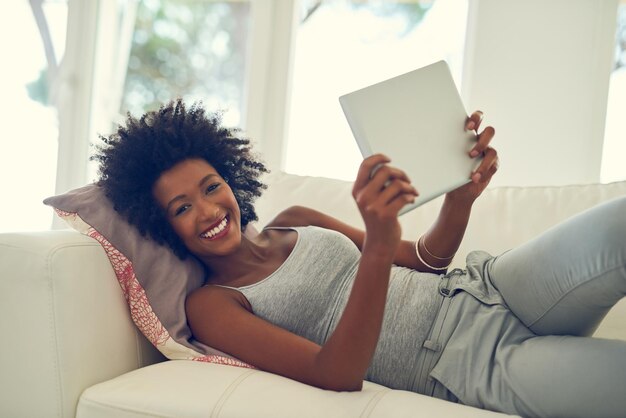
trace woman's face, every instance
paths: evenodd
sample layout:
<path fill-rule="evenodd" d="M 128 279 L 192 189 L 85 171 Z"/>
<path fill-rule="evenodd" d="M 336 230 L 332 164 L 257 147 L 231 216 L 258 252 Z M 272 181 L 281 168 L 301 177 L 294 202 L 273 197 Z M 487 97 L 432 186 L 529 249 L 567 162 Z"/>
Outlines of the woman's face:
<path fill-rule="evenodd" d="M 209 163 L 202 159 L 188 159 L 177 164 L 170 169 L 162 173 L 153 186 L 153 194 L 158 203 L 166 211 L 166 217 L 176 233 L 182 240 L 189 251 L 200 259 L 229 254 L 238 247 L 241 241 L 240 210 L 234 195 L 226 182 Z"/>

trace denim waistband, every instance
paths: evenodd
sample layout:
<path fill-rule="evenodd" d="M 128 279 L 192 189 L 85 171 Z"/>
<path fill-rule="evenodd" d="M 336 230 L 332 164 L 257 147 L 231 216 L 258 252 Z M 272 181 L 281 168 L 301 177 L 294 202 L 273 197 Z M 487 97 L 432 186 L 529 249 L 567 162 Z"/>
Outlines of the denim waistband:
<path fill-rule="evenodd" d="M 441 276 L 438 289 L 439 293 L 442 297 L 440 308 L 432 325 L 427 338 L 419 352 L 414 379 L 411 390 L 425 395 L 432 396 L 437 382 L 429 375 L 437 363 L 446 344 L 452 332 L 452 328 L 444 329 L 444 325 L 453 297 L 459 290 L 456 286 L 457 280 L 468 272 L 466 270 L 458 269 L 454 269 L 447 274 Z"/>

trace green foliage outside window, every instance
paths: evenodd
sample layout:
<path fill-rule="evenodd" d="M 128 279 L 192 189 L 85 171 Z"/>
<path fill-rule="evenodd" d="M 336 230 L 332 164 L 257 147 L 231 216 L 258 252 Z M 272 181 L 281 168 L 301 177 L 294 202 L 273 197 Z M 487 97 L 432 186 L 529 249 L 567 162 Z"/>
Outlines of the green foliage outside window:
<path fill-rule="evenodd" d="M 142 1 L 138 8 L 121 109 L 136 114 L 152 109 L 173 98 L 181 97 L 203 100 L 208 106 L 219 103 L 231 106 L 240 104 L 244 81 L 246 49 L 249 23 L 250 3 L 237 1 L 167 0 Z"/>

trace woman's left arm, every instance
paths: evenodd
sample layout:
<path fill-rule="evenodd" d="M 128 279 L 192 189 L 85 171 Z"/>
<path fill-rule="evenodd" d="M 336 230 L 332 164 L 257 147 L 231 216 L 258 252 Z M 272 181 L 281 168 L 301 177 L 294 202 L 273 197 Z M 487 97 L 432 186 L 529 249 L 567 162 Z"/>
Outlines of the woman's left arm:
<path fill-rule="evenodd" d="M 477 170 L 472 175 L 472 181 L 446 195 L 439 215 L 436 221 L 430 229 L 416 241 L 401 240 L 394 258 L 394 264 L 411 268 L 419 271 L 439 273 L 443 271 L 437 269 L 450 264 L 452 257 L 458 249 L 463 238 L 469 219 L 473 203 L 486 187 L 498 167 L 498 159 L 496 151 L 488 145 L 496 132 L 492 127 L 487 127 L 478 136 L 477 144 L 470 152 L 470 158 L 477 158 L 482 154 L 484 158 Z M 293 206 L 282 212 L 267 225 L 270 226 L 303 226 L 312 225 L 337 231 L 347 236 L 361 251 L 365 235 L 364 231 L 349 225 L 335 218 L 313 209 L 300 206 Z M 468 119 L 466 128 L 477 131 L 482 121 L 482 112 L 476 111 Z M 421 260 L 417 257 L 415 245 L 419 245 Z M 424 242 L 428 246 L 424 250 Z"/>
<path fill-rule="evenodd" d="M 484 157 L 479 166 L 472 174 L 470 182 L 447 194 L 437 219 L 431 228 L 416 241 L 419 253 L 423 260 L 420 260 L 420 264 L 426 266 L 428 271 L 442 272 L 440 269 L 450 264 L 462 241 L 470 216 L 473 203 L 483 192 L 498 169 L 499 163 L 497 152 L 489 145 L 495 134 L 494 127 L 488 126 L 478 135 L 476 144 L 468 154 L 472 158 Z M 476 111 L 468 119 L 465 129 L 478 131 L 483 117 L 482 112 Z M 417 251 L 414 246 L 413 251 Z"/>

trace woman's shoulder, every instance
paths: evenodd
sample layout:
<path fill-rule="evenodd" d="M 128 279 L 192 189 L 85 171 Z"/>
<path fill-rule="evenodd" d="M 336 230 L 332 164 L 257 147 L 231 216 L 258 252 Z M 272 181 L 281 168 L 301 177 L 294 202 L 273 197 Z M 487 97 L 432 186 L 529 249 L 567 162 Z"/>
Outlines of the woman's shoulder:
<path fill-rule="evenodd" d="M 312 227 L 316 229 L 330 230 L 332 231 L 345 232 L 347 225 L 342 223 L 336 219 L 324 213 L 308 207 L 300 206 L 292 206 L 277 214 L 264 228 L 264 230 L 269 228 L 288 229 L 298 229 L 308 227 Z"/>
<path fill-rule="evenodd" d="M 335 231 L 347 237 L 361 250 L 363 244 L 365 235 L 363 231 L 348 224 L 336 218 L 314 209 L 302 206 L 292 206 L 279 213 L 266 227 L 300 227 L 311 226 L 315 230 L 321 230 Z"/>
<path fill-rule="evenodd" d="M 238 305 L 242 308 L 251 312 L 252 309 L 250 304 L 243 294 L 233 287 L 223 286 L 209 284 L 192 291 L 187 297 L 185 303 L 186 310 L 188 315 L 195 313 L 200 317 L 204 317 L 204 315 L 211 313 L 206 310 L 216 311 L 220 312 L 225 305 L 233 306 Z"/>
<path fill-rule="evenodd" d="M 283 228 L 314 225 L 313 219 L 315 215 L 315 210 L 301 206 L 292 206 L 277 214 L 264 228 L 272 228 L 276 227 Z"/>

